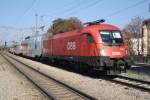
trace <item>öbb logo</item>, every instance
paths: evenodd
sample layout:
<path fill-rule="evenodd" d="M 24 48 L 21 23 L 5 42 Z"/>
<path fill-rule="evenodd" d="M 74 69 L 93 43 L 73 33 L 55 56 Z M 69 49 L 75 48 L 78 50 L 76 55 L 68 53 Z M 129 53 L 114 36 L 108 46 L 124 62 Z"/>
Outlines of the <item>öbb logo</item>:
<path fill-rule="evenodd" d="M 67 45 L 67 50 L 75 50 L 76 48 L 76 42 L 72 41 L 74 42 L 68 42 Z"/>

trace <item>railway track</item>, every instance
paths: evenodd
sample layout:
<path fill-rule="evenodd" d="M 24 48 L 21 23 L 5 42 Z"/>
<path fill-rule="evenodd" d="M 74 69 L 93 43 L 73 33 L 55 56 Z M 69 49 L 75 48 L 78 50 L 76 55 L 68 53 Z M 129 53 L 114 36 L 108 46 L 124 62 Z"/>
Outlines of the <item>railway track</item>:
<path fill-rule="evenodd" d="M 6 60 L 20 72 L 28 78 L 36 87 L 46 95 L 52 100 L 95 100 L 97 99 L 80 91 L 69 86 L 68 85 L 61 82 L 41 72 L 36 69 L 32 68 L 32 66 L 30 66 L 20 61 L 9 55 L 2 55 Z"/>
<path fill-rule="evenodd" d="M 127 86 L 132 87 L 136 89 L 137 89 L 148 92 L 150 93 L 150 82 L 138 79 L 128 77 L 120 75 L 116 75 L 114 79 L 111 80 L 112 82 L 119 83 L 119 84 Z"/>

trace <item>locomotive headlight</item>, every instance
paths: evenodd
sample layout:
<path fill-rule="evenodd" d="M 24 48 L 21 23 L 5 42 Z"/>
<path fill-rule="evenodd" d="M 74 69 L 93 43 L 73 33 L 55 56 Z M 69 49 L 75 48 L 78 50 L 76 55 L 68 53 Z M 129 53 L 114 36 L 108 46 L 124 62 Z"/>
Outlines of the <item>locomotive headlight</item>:
<path fill-rule="evenodd" d="M 100 53 L 103 57 L 105 54 L 105 49 L 103 48 L 100 49 Z"/>

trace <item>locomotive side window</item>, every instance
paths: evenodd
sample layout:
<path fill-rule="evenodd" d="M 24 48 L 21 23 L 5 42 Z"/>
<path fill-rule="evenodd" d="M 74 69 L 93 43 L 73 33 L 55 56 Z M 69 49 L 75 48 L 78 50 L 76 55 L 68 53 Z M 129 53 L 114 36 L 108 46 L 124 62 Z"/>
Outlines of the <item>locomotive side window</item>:
<path fill-rule="evenodd" d="M 87 38 L 88 42 L 93 43 L 94 43 L 94 42 L 93 38 L 91 34 L 87 34 L 86 36 L 86 40 Z"/>

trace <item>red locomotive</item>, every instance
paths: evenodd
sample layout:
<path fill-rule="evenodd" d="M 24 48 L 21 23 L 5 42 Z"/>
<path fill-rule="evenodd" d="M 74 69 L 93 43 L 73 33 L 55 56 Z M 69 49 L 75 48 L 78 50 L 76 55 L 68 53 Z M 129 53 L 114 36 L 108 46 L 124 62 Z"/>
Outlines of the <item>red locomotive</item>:
<path fill-rule="evenodd" d="M 131 64 L 131 60 L 129 58 L 127 54 L 127 46 L 126 46 L 124 37 L 121 30 L 118 27 L 106 24 L 101 24 L 99 23 L 103 21 L 101 20 L 100 20 L 92 22 L 87 23 L 86 22 L 87 26 L 77 30 L 62 33 L 54 35 L 44 34 L 40 39 L 41 43 L 40 47 L 41 53 L 34 55 L 26 54 L 29 56 L 34 57 L 42 57 L 47 58 L 52 61 L 58 61 L 56 62 L 66 61 L 77 64 L 79 65 L 75 67 L 79 69 L 79 70 L 84 71 L 91 69 L 91 68 L 101 70 L 105 72 L 107 73 L 105 74 L 117 74 L 122 72 L 120 71 L 126 71 L 126 69 L 130 68 Z M 37 50 L 35 45 L 31 45 L 34 46 L 33 51 Z M 29 48 L 25 50 L 31 50 Z M 39 37 L 35 36 L 35 38 Z M 27 41 L 30 41 L 30 37 L 29 40 Z M 32 39 L 37 40 L 33 38 L 32 38 Z"/>

